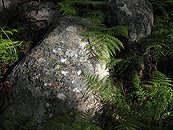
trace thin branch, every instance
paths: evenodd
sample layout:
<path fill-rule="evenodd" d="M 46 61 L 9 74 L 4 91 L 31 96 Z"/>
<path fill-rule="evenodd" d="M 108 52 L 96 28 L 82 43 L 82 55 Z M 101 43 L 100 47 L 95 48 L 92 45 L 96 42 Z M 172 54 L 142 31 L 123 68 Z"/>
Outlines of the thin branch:
<path fill-rule="evenodd" d="M 0 28 L 9 40 L 12 42 L 11 40 L 2 28 L 0 26 Z"/>

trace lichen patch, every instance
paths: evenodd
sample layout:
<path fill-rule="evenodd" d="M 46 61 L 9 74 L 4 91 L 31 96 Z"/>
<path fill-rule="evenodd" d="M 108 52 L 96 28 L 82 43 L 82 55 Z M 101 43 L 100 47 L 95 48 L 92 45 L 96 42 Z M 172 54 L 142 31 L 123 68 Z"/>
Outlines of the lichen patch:
<path fill-rule="evenodd" d="M 66 97 L 63 93 L 59 93 L 57 96 L 57 98 L 64 100 Z"/>
<path fill-rule="evenodd" d="M 77 32 L 77 28 L 73 26 L 70 26 L 66 28 L 66 31 L 75 32 Z"/>

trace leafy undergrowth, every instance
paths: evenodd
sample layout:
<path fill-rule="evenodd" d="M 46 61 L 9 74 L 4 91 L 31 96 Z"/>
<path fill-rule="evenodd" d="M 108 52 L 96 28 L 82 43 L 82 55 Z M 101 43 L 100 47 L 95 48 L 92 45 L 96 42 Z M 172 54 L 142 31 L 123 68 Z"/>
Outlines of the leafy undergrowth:
<path fill-rule="evenodd" d="M 90 123 L 91 119 L 92 110 L 85 113 L 81 113 L 76 109 L 69 115 L 65 113 L 60 116 L 60 115 L 43 123 L 37 123 L 36 120 L 37 116 L 33 117 L 34 116 L 28 116 L 12 115 L 8 115 L 5 113 L 1 114 L 0 117 L 0 130 L 29 130 L 27 129 L 34 130 L 68 130 L 66 129 L 73 130 L 101 130 L 103 129 L 99 126 Z"/>

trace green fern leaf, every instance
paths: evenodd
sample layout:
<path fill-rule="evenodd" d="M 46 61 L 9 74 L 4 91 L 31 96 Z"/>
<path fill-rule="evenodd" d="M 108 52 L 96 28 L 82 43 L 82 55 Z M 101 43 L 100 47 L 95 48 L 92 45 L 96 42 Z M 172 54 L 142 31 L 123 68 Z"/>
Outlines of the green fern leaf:
<path fill-rule="evenodd" d="M 94 9 L 95 8 L 96 8 L 101 5 L 106 4 L 103 2 L 95 1 L 87 0 L 89 1 L 79 0 L 66 0 L 62 2 L 59 2 L 57 6 L 60 7 L 60 11 L 58 12 L 63 12 L 63 17 L 64 15 L 71 16 L 78 16 L 76 15 L 80 14 L 80 12 L 84 11 L 89 8 L 89 5 L 92 5 Z M 84 6 L 84 5 L 88 8 L 84 9 L 79 8 L 80 6 Z"/>
<path fill-rule="evenodd" d="M 82 39 L 82 41 L 90 38 L 91 39 L 95 39 L 93 40 L 92 40 L 88 46 L 88 49 L 90 49 L 94 50 L 94 53 L 98 55 L 103 56 L 102 58 L 106 57 L 110 57 L 109 54 L 109 52 L 111 56 L 116 55 L 115 50 L 116 49 L 118 49 L 120 51 L 118 44 L 119 45 L 122 47 L 123 47 L 123 45 L 119 39 L 118 41 L 118 39 L 111 36 L 106 35 L 102 34 L 97 34 L 101 32 L 97 32 L 97 33 L 93 35 L 94 32 L 92 31 L 89 36 L 85 37 L 87 38 Z M 87 33 L 82 33 L 78 35 L 88 34 L 88 31 Z"/>
<path fill-rule="evenodd" d="M 117 37 L 118 36 L 123 36 L 127 38 L 128 38 L 128 33 L 130 28 L 127 26 L 121 25 L 117 25 L 119 26 L 109 28 L 108 33 L 109 35 Z"/>

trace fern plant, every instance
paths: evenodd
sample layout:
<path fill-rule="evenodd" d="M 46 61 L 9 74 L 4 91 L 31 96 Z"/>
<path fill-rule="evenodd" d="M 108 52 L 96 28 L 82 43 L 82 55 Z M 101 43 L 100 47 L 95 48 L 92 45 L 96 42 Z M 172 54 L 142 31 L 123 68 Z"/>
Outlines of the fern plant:
<path fill-rule="evenodd" d="M 10 66 L 14 64 L 18 59 L 19 58 L 18 55 L 17 48 L 23 49 L 22 48 L 21 42 L 20 44 L 19 41 L 11 41 L 11 40 L 8 36 L 7 34 L 12 34 L 13 36 L 13 32 L 19 32 L 15 29 L 8 31 L 4 31 L 0 26 L 1 31 L 0 29 L 0 57 L 1 57 L 3 62 L 8 65 Z M 4 40 L 3 35 L 4 33 L 7 38 L 5 39 Z"/>
<path fill-rule="evenodd" d="M 168 117 L 172 115 L 172 109 L 173 95 L 173 91 L 171 87 L 173 86 L 171 83 L 172 81 L 159 71 L 155 71 L 154 77 L 152 77 L 149 81 L 145 82 L 148 84 L 145 84 L 139 87 L 140 89 L 144 89 L 141 92 L 137 91 L 136 92 L 140 98 L 141 99 L 138 99 L 143 101 L 140 107 L 139 112 L 141 114 L 141 118 L 139 119 L 143 119 L 141 121 L 145 123 L 149 129 L 153 129 L 152 128 L 157 126 L 163 129 L 166 129 L 164 125 L 163 124 L 164 120 L 168 115 Z M 143 92 L 143 93 L 140 97 L 139 94 Z"/>
<path fill-rule="evenodd" d="M 119 36 L 128 37 L 128 27 L 123 26 L 121 25 L 114 27 L 107 27 L 99 21 L 95 19 L 95 25 L 91 24 L 82 24 L 84 25 L 91 29 L 92 29 L 92 31 L 88 31 L 80 33 L 79 35 L 86 35 L 86 37 L 82 39 L 82 41 L 87 40 L 91 41 L 87 47 L 87 49 L 92 50 L 93 54 L 98 57 L 98 59 L 104 60 L 106 61 L 110 61 L 110 58 L 116 55 L 116 50 L 120 51 L 122 47 L 123 48 L 124 48 L 123 43 L 117 38 L 115 38 Z"/>
<path fill-rule="evenodd" d="M 93 93 L 96 92 L 97 92 L 98 97 L 104 96 L 103 97 L 105 98 L 103 98 L 106 103 L 106 101 L 110 101 L 114 104 L 116 102 L 111 100 L 115 100 L 114 99 L 110 97 L 113 95 L 116 94 L 117 91 L 116 88 L 112 87 L 112 84 L 113 82 L 111 77 L 104 77 L 104 78 L 100 80 L 99 75 L 94 75 L 86 74 L 83 70 L 83 74 L 85 78 L 85 82 L 87 87 L 89 88 L 87 89 L 91 89 Z M 103 86 L 105 87 L 102 87 Z M 112 93 L 113 92 L 115 93 Z M 111 96 L 110 95 L 111 93 Z"/>
<path fill-rule="evenodd" d="M 81 12 L 86 11 L 87 8 L 88 10 L 90 5 L 94 7 L 92 8 L 95 8 L 104 4 L 104 2 L 97 1 L 87 0 L 89 1 L 81 0 L 66 0 L 62 2 L 59 2 L 57 6 L 60 7 L 60 11 L 58 12 L 63 12 L 62 16 L 66 15 L 67 16 L 77 16 L 81 14 L 81 13 L 83 14 L 85 14 Z M 80 8 L 78 7 L 83 7 L 81 8 Z M 84 7 L 86 8 L 82 8 Z"/>
<path fill-rule="evenodd" d="M 84 73 L 84 74 L 87 85 L 89 85 L 93 92 L 98 91 L 98 96 L 102 96 L 103 97 L 103 101 L 112 104 L 113 108 L 113 112 L 112 114 L 116 116 L 115 121 L 121 122 L 120 123 L 120 125 L 115 127 L 117 129 L 152 129 L 157 128 L 166 129 L 167 126 L 164 124 L 164 120 L 168 117 L 172 116 L 173 112 L 172 110 L 173 98 L 173 91 L 171 87 L 173 86 L 171 83 L 172 81 L 159 71 L 155 71 L 154 77 L 144 83 L 142 83 L 139 76 L 138 75 L 136 79 L 134 79 L 134 84 L 133 88 L 135 88 L 133 92 L 129 93 L 126 95 L 123 94 L 123 90 L 122 85 L 120 83 L 115 86 L 106 80 L 106 82 L 104 82 L 105 79 L 99 82 L 98 77 L 100 76 L 94 76 L 88 75 Z M 133 100 L 136 98 L 138 100 Z"/>
<path fill-rule="evenodd" d="M 157 66 L 157 69 L 168 76 L 173 79 L 172 70 L 173 72 L 172 65 L 173 47 L 172 42 L 173 28 L 173 24 L 172 20 L 173 20 L 172 10 L 173 4 L 172 0 L 160 0 L 162 1 L 154 0 L 150 0 L 155 10 L 154 15 L 155 13 L 155 19 L 154 26 L 152 30 L 152 34 L 145 38 L 140 39 L 139 43 L 142 47 L 141 46 L 141 51 L 145 57 L 145 59 L 149 60 L 151 62 L 148 64 L 155 64 L 155 69 Z"/>
<path fill-rule="evenodd" d="M 123 87 L 121 83 L 117 83 L 117 86 L 113 85 L 113 82 L 111 77 L 103 78 L 100 82 L 99 79 L 99 75 L 94 75 L 86 74 L 84 71 L 84 75 L 86 82 L 86 86 L 90 86 L 87 88 L 92 90 L 92 92 L 97 92 L 97 96 L 103 98 L 103 102 L 110 103 L 113 107 L 116 103 L 116 108 L 112 108 L 114 109 L 112 114 L 118 117 L 122 116 L 120 117 L 122 118 L 117 118 L 115 119 L 122 123 L 123 121 L 124 123 L 114 128 L 119 129 L 129 128 L 133 127 L 133 129 L 135 128 L 139 128 L 139 126 L 146 126 L 139 122 L 138 123 L 139 124 L 134 124 L 134 122 L 137 123 L 132 119 L 135 119 L 131 117 L 133 109 L 132 111 L 131 108 L 132 110 L 131 106 L 127 100 L 125 95 L 123 95 Z"/>
<path fill-rule="evenodd" d="M 86 37 L 81 41 L 86 40 L 91 40 L 91 41 L 88 46 L 88 49 L 92 50 L 92 51 L 97 58 L 102 60 L 103 61 L 110 61 L 110 57 L 112 57 L 116 55 L 116 50 L 120 51 L 120 48 L 124 48 L 123 43 L 116 37 L 120 37 L 120 36 L 128 38 L 128 32 L 129 28 L 123 25 L 119 25 L 114 27 L 108 27 L 103 23 L 111 23 L 111 20 L 106 20 L 106 13 L 105 9 L 103 12 L 102 7 L 106 8 L 108 6 L 104 6 L 107 5 L 103 2 L 97 1 L 91 1 L 93 0 L 87 1 L 80 0 L 78 1 L 75 0 L 71 1 L 67 0 L 62 2 L 61 1 L 58 5 L 60 6 L 60 12 L 63 12 L 62 16 L 63 15 L 72 16 L 80 16 L 93 19 L 94 20 L 94 24 L 85 24 L 83 23 L 84 26 L 88 27 L 91 31 L 81 33 L 78 35 L 86 35 Z M 78 15 L 78 14 L 78 12 L 80 12 L 79 14 L 83 14 L 82 15 Z M 110 16 L 110 15 L 111 14 L 107 15 Z M 112 18 L 111 16 L 110 19 Z"/>
<path fill-rule="evenodd" d="M 80 111 L 76 109 L 69 115 L 65 113 L 64 112 L 62 116 L 59 115 L 56 117 L 52 119 L 50 119 L 42 124 L 36 122 L 36 116 L 28 116 L 12 115 L 8 115 L 4 112 L 5 113 L 0 114 L 0 130 L 15 130 L 19 129 L 26 130 L 37 130 L 39 125 L 41 127 L 38 129 L 45 130 L 64 130 L 68 129 L 73 130 L 102 130 L 100 126 L 93 124 L 90 123 L 92 118 L 93 110 L 91 109 L 89 110 L 85 113 L 80 112 Z"/>
<path fill-rule="evenodd" d="M 140 55 L 140 53 L 139 52 L 131 51 L 132 52 L 128 51 L 130 52 L 125 52 L 111 59 L 112 60 L 108 63 L 107 68 L 109 68 L 114 67 L 115 71 L 114 73 L 119 74 L 117 75 L 122 75 L 132 81 L 135 78 L 136 74 L 139 74 L 141 69 L 142 72 L 144 69 L 143 65 L 142 67 L 144 57 Z"/>
<path fill-rule="evenodd" d="M 33 130 L 35 130 L 37 128 L 38 124 L 36 122 L 36 115 L 35 117 L 31 116 L 27 116 L 13 115 L 8 115 L 4 112 L 5 113 L 0 114 L 0 130 L 17 130 L 15 129 L 30 130 L 28 129 Z"/>
<path fill-rule="evenodd" d="M 77 110 L 75 110 L 70 114 L 72 115 L 69 115 L 65 113 L 61 116 L 59 116 L 46 122 L 42 128 L 42 130 L 55 130 L 53 129 L 58 130 L 64 130 L 68 129 L 73 130 L 102 130 L 101 127 L 98 126 L 93 124 L 90 124 L 91 116 L 92 112 L 87 111 L 86 113 L 83 113 L 76 109 Z"/>
<path fill-rule="evenodd" d="M 140 42 L 144 45 L 143 46 L 142 48 L 147 51 L 148 50 L 150 50 L 152 57 L 152 58 L 155 63 L 160 62 L 158 61 L 168 56 L 171 56 L 173 53 L 173 48 L 172 41 L 173 43 L 173 38 L 171 37 L 173 33 L 173 30 L 159 29 L 161 30 L 155 31 L 147 38 L 143 39 L 142 38 Z M 151 44 L 148 44 L 149 43 Z"/>
<path fill-rule="evenodd" d="M 113 10 L 112 10 L 107 6 L 107 2 L 106 1 L 102 2 L 104 1 L 87 0 L 89 1 L 81 0 L 66 0 L 62 2 L 59 2 L 57 6 L 60 8 L 60 11 L 58 12 L 62 13 L 62 16 L 82 17 L 88 18 L 91 19 L 98 19 L 102 22 L 100 23 L 105 23 L 105 24 L 110 26 L 114 26 L 118 25 L 117 18 L 116 20 L 116 15 L 114 15 Z"/>
<path fill-rule="evenodd" d="M 166 10 L 169 10 L 170 6 L 172 6 L 173 5 L 173 1 L 171 0 L 149 0 L 153 6 L 155 11 L 158 13 L 160 13 L 164 14 L 168 11 Z"/>

